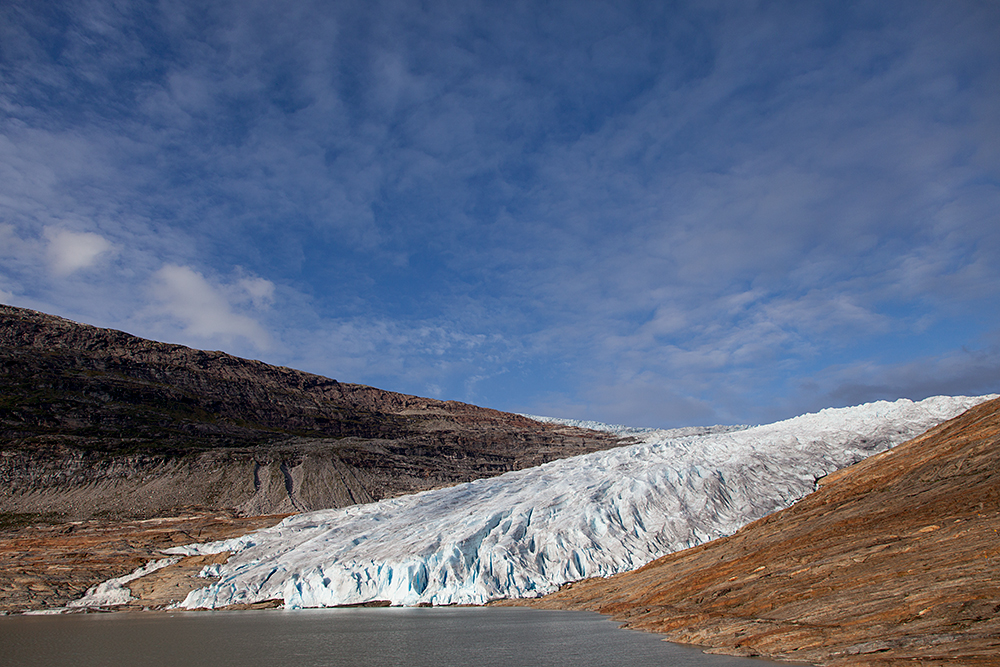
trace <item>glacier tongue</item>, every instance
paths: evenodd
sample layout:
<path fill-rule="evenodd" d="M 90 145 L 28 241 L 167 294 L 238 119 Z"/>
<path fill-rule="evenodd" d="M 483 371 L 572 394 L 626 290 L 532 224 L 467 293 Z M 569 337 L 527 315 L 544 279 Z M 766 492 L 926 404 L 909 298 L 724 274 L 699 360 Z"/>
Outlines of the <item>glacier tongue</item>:
<path fill-rule="evenodd" d="M 558 461 L 492 478 L 369 504 L 296 515 L 271 528 L 232 540 L 168 549 L 177 556 L 233 551 L 229 561 L 211 574 L 219 580 L 188 595 L 181 607 L 206 608 L 282 598 L 287 608 L 318 607 L 386 600 L 398 605 L 479 604 L 499 597 L 527 597 L 545 594 L 570 581 L 632 570 L 662 555 L 732 533 L 745 524 L 788 505 L 813 490 L 819 477 L 904 441 L 988 398 L 937 397 L 919 401 L 878 402 L 851 408 L 829 409 L 773 424 L 737 430 L 711 429 L 701 434 L 676 437 L 676 431 L 636 430 L 637 444 Z"/>

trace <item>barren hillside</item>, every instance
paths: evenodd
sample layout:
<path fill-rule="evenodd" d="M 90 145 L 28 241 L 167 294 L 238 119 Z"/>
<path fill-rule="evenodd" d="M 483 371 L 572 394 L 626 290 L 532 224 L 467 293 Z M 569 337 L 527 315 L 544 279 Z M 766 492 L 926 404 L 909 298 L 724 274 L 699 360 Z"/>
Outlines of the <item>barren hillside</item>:
<path fill-rule="evenodd" d="M 106 517 L 127 519 L 168 515 L 184 505 L 256 515 L 343 506 L 481 478 L 619 444 L 614 436 L 582 429 L 544 424 L 523 417 L 462 403 L 399 394 L 227 355 L 142 339 L 125 333 L 88 326 L 29 310 L 0 305 L 0 518 L 9 523 Z"/>
<path fill-rule="evenodd" d="M 659 559 L 637 571 L 609 578 L 580 581 L 532 604 L 548 607 L 589 609 L 612 615 L 629 627 L 662 633 L 671 641 L 704 645 L 721 652 L 834 665 L 1000 665 L 1000 402 L 991 400 L 911 441 L 827 477 L 819 490 L 790 508 L 750 524 L 732 536 Z"/>

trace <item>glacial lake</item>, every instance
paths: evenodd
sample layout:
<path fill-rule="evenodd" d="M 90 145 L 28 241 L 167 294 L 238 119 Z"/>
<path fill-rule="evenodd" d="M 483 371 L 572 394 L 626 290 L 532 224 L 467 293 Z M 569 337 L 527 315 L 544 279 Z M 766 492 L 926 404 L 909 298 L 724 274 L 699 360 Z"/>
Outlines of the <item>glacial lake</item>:
<path fill-rule="evenodd" d="M 759 667 L 778 664 L 765 661 L 704 654 L 694 648 L 667 643 L 655 635 L 619 629 L 614 621 L 593 613 L 507 608 L 356 608 L 323 610 L 88 614 L 0 617 L 0 664 L 7 666 L 142 667 L 218 667 L 230 665 L 245 667 L 338 667 L 442 667 L 466 665 L 480 667 L 613 667 Z"/>

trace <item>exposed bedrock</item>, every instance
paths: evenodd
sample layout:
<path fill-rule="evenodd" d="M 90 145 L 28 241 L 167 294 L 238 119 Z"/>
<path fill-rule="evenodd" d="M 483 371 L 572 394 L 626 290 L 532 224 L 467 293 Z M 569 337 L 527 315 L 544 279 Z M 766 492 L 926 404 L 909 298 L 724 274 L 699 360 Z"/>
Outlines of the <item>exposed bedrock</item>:
<path fill-rule="evenodd" d="M 146 340 L 121 332 L 88 326 L 33 311 L 0 305 L 0 514 L 39 515 L 52 519 L 80 519 L 95 516 L 129 518 L 168 515 L 184 505 L 236 510 L 245 515 L 280 513 L 343 506 L 488 477 L 560 458 L 618 446 L 615 436 L 579 428 L 540 423 L 522 416 L 452 401 L 441 401 L 380 390 L 223 354 Z"/>
<path fill-rule="evenodd" d="M 816 491 L 788 509 L 760 519 L 731 536 L 661 558 L 636 571 L 609 578 L 579 581 L 544 599 L 519 604 L 601 611 L 634 628 L 662 633 L 671 641 L 705 645 L 721 652 L 848 667 L 895 667 L 899 665 L 973 666 L 1000 665 L 1000 398 L 980 405 L 906 443 L 828 476 Z"/>

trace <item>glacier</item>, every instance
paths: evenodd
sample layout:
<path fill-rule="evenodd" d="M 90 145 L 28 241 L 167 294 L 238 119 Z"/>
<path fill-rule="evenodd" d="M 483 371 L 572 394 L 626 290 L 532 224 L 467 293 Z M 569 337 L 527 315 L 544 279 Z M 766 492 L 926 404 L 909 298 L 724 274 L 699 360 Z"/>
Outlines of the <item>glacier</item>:
<path fill-rule="evenodd" d="M 636 569 L 657 557 L 733 533 L 746 524 L 789 505 L 815 489 L 819 478 L 918 435 L 992 397 L 936 397 L 917 402 L 905 399 L 825 410 L 768 425 L 675 430 L 607 428 L 630 434 L 633 444 L 561 460 L 491 478 L 373 503 L 293 515 L 274 527 L 229 540 L 170 548 L 165 553 L 176 556 L 232 552 L 226 563 L 208 567 L 200 574 L 213 582 L 190 593 L 178 607 L 195 610 L 281 598 L 286 608 L 323 607 L 386 600 L 395 605 L 481 604 L 496 598 L 535 597 L 551 592 L 566 582 Z"/>

